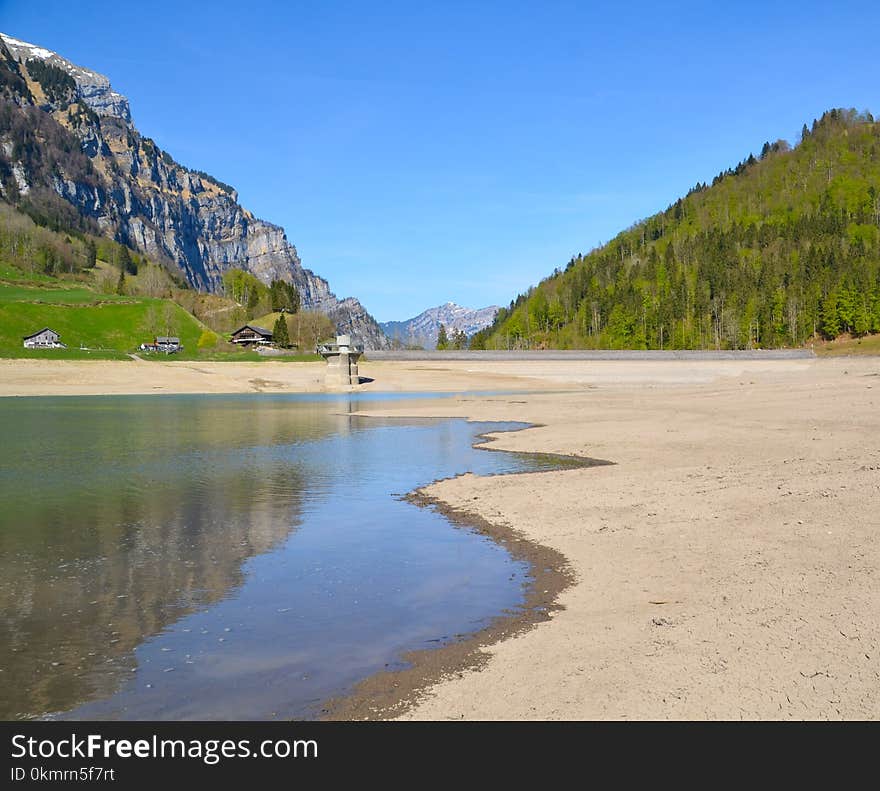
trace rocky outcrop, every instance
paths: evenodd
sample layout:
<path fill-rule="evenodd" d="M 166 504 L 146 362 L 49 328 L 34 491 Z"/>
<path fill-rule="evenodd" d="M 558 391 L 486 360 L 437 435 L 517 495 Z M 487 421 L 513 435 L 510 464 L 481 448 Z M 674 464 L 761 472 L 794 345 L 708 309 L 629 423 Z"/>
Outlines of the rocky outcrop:
<path fill-rule="evenodd" d="M 127 99 L 113 90 L 107 77 L 72 63 L 49 50 L 0 34 L 0 83 L 8 103 L 0 128 L 0 176 L 4 176 L 3 198 L 13 201 L 35 188 L 52 191 L 102 231 L 179 271 L 192 288 L 213 292 L 220 290 L 224 272 L 236 267 L 250 272 L 267 284 L 276 279 L 293 283 L 300 292 L 303 308 L 321 310 L 336 321 L 340 332 L 351 334 L 368 348 L 386 348 L 391 343 L 364 307 L 353 296 L 340 301 L 331 291 L 327 281 L 302 266 L 295 247 L 287 238 L 283 228 L 257 218 L 238 203 L 236 190 L 203 173 L 185 168 L 135 128 Z M 28 138 L 27 129 L 34 126 L 33 108 L 40 108 L 59 128 Z M 51 157 L 35 149 L 58 138 Z M 79 151 L 71 151 L 67 140 L 72 135 Z M 17 118 L 10 107 L 21 112 Z M 83 153 L 89 162 L 79 161 Z"/>
<path fill-rule="evenodd" d="M 52 51 L 14 38 L 5 34 L 0 35 L 9 53 L 20 63 L 25 63 L 31 59 L 41 61 L 56 67 L 67 73 L 74 79 L 77 89 L 77 97 L 99 115 L 117 117 L 128 123 L 131 119 L 130 107 L 127 98 L 111 89 L 110 82 L 107 77 L 91 70 L 73 64 Z"/>
<path fill-rule="evenodd" d="M 445 327 L 449 336 L 454 331 L 464 332 L 468 336 L 491 325 L 499 308 L 495 305 L 479 309 L 471 309 L 450 302 L 427 310 L 415 317 L 405 321 L 393 321 L 379 324 L 383 331 L 393 340 L 407 346 L 420 346 L 426 349 L 432 349 L 436 347 L 439 330 L 441 324 Z"/>
<path fill-rule="evenodd" d="M 336 300 L 335 305 L 327 308 L 326 312 L 338 327 L 355 327 L 359 328 L 358 336 L 365 349 L 386 349 L 396 345 L 384 332 L 357 299 L 349 297 L 341 300 Z"/>

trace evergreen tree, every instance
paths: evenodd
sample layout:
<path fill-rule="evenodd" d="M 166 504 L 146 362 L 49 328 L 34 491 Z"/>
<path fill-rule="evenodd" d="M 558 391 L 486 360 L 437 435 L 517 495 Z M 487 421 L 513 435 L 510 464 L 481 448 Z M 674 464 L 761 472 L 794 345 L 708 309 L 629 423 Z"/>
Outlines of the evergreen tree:
<path fill-rule="evenodd" d="M 301 305 L 301 298 L 298 289 L 294 285 L 290 284 L 288 286 L 288 290 L 290 297 L 291 306 L 290 311 L 293 313 L 299 312 Z"/>
<path fill-rule="evenodd" d="M 447 349 L 449 345 L 449 341 L 446 328 L 443 324 L 440 324 L 439 328 L 436 348 L 440 351 Z"/>
<path fill-rule="evenodd" d="M 457 330 L 453 330 L 451 344 L 454 350 L 461 350 L 467 347 L 467 334 L 462 330 L 455 329 Z"/>
<path fill-rule="evenodd" d="M 272 312 L 277 312 L 286 309 L 286 303 L 282 289 L 282 281 L 277 280 L 273 280 L 270 285 L 270 303 Z"/>
<path fill-rule="evenodd" d="M 492 328 L 486 328 L 475 333 L 471 337 L 469 341 L 469 348 L 472 350 L 486 350 L 486 341 Z"/>
<path fill-rule="evenodd" d="M 863 335 L 871 331 L 871 318 L 868 309 L 866 298 L 861 298 L 857 304 L 855 309 L 854 322 L 854 331 L 856 335 Z"/>
<path fill-rule="evenodd" d="M 844 284 L 840 289 L 837 295 L 837 314 L 840 331 L 849 332 L 853 330 L 855 325 L 856 311 L 858 299 L 858 295 L 848 284 Z"/>
<path fill-rule="evenodd" d="M 125 294 L 125 269 L 120 267 L 119 276 L 117 282 L 116 288 L 116 292 L 119 296 Z"/>
<path fill-rule="evenodd" d="M 284 311 L 290 313 L 296 313 L 300 307 L 300 298 L 299 293 L 294 285 L 281 280 L 273 280 L 269 288 L 271 306 L 272 312 Z"/>
<path fill-rule="evenodd" d="M 136 275 L 138 270 L 137 264 L 132 258 L 129 249 L 124 246 L 119 247 L 118 260 L 118 264 L 123 271 L 131 275 Z"/>
<path fill-rule="evenodd" d="M 48 100 L 53 103 L 57 102 L 62 103 L 71 101 L 76 93 L 76 82 L 67 72 L 51 63 L 38 58 L 31 58 L 26 61 L 26 67 L 29 73 L 41 86 Z"/>
<path fill-rule="evenodd" d="M 280 348 L 287 348 L 291 345 L 289 335 L 287 322 L 283 314 L 277 318 L 273 328 L 273 342 Z"/>
<path fill-rule="evenodd" d="M 832 292 L 822 301 L 820 311 L 820 325 L 822 333 L 828 338 L 832 339 L 841 333 L 841 325 L 838 311 L 837 294 Z"/>

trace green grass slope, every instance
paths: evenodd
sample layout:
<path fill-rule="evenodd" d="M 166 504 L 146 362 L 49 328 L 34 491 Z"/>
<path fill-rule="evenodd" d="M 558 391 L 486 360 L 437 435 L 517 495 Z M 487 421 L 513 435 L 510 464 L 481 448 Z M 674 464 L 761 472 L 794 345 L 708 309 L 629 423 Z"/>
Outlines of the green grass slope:
<path fill-rule="evenodd" d="M 186 351 L 195 352 L 203 328 L 195 318 L 171 301 L 162 299 L 127 297 L 98 294 L 82 287 L 65 287 L 44 288 L 0 283 L 0 356 L 52 359 L 123 359 L 143 342 L 150 341 L 157 334 L 165 334 L 165 326 L 180 337 Z M 30 350 L 23 347 L 22 338 L 43 328 L 48 327 L 58 332 L 69 348 L 65 350 Z"/>
<path fill-rule="evenodd" d="M 814 351 L 819 356 L 835 357 L 854 356 L 880 356 L 880 335 L 876 334 L 862 337 L 852 337 L 848 335 L 844 335 L 832 340 L 814 344 Z"/>

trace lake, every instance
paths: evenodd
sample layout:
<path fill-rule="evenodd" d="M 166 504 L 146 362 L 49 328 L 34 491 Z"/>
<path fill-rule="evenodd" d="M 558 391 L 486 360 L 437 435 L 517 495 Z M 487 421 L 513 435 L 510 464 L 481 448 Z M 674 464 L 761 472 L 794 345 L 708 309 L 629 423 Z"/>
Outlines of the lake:
<path fill-rule="evenodd" d="M 408 396 L 302 396 L 257 394 L 226 396 L 128 396 L 0 399 L 0 430 L 4 448 L 0 482 L 0 719 L 296 719 L 316 717 L 324 700 L 346 693 L 359 679 L 400 664 L 405 651 L 440 645 L 486 627 L 495 617 L 522 604 L 529 569 L 480 533 L 452 525 L 442 514 L 401 499 L 413 488 L 466 471 L 493 474 L 550 469 L 566 463 L 556 458 L 473 449 L 479 433 L 520 427 L 514 424 L 358 418 L 349 414 Z"/>

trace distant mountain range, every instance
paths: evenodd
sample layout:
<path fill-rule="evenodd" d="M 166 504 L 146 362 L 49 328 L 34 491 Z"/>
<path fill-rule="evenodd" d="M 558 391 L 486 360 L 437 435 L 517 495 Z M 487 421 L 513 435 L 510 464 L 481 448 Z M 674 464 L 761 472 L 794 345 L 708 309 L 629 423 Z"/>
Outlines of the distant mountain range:
<path fill-rule="evenodd" d="M 71 62 L 49 50 L 0 33 L 0 198 L 30 215 L 38 224 L 60 231 L 86 231 L 107 236 L 149 256 L 195 289 L 208 292 L 221 291 L 223 273 L 234 268 L 248 271 L 267 284 L 278 278 L 296 285 L 304 308 L 325 312 L 341 331 L 354 335 L 369 348 L 385 348 L 391 344 L 367 310 L 353 297 L 339 300 L 331 291 L 327 281 L 302 266 L 295 246 L 289 242 L 283 228 L 256 217 L 238 203 L 236 189 L 203 172 L 182 166 L 133 125 L 128 99 L 112 89 L 107 77 Z"/>
<path fill-rule="evenodd" d="M 455 330 L 464 332 L 469 336 L 491 325 L 498 310 L 499 306 L 490 306 L 479 309 L 472 309 L 449 302 L 443 305 L 431 308 L 408 320 L 384 322 L 379 325 L 388 337 L 405 346 L 420 346 L 426 349 L 432 349 L 436 347 L 440 324 L 444 326 L 450 336 Z"/>

